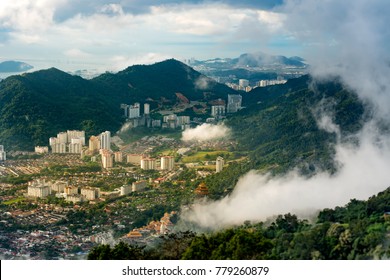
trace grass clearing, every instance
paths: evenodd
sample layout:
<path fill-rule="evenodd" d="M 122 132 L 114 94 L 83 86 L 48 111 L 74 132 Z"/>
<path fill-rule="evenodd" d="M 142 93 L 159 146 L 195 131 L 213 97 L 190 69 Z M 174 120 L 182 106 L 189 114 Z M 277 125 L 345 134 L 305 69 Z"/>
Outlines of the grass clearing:
<path fill-rule="evenodd" d="M 220 156 L 224 157 L 226 161 L 227 156 L 229 158 L 233 156 L 233 153 L 228 151 L 219 150 L 217 151 L 200 151 L 193 154 L 187 156 L 183 156 L 182 161 L 183 163 L 187 163 L 205 161 L 212 161 L 216 160 L 217 157 Z"/>

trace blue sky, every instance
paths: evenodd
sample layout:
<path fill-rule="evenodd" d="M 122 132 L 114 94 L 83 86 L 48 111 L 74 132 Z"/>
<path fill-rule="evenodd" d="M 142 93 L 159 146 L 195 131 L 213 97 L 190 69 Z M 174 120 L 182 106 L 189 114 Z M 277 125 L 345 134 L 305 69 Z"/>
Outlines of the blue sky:
<path fill-rule="evenodd" d="M 23 60 L 39 68 L 57 67 L 64 70 L 88 69 L 111 70 L 119 70 L 133 64 L 150 63 L 173 57 L 181 60 L 190 58 L 203 59 L 219 57 L 236 57 L 243 53 L 261 51 L 272 54 L 280 54 L 288 56 L 296 55 L 309 58 L 315 54 L 333 54 L 350 30 L 345 20 L 353 8 L 362 13 L 373 6 L 378 8 L 379 14 L 367 19 L 363 16 L 363 20 L 371 21 L 376 18 L 388 18 L 387 0 L 366 1 L 362 0 L 350 1 L 274 0 L 235 1 L 231 0 L 210 1 L 196 0 L 188 1 L 112 0 L 0 0 L 0 61 L 9 60 Z M 342 32 L 335 31 L 335 26 L 346 27 Z M 379 22 L 379 31 L 384 27 Z"/>

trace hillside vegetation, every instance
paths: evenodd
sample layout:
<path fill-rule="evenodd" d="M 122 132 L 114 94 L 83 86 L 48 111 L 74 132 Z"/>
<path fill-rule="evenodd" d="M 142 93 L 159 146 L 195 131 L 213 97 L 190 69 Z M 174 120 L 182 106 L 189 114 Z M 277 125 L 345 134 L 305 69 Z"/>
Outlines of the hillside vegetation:
<path fill-rule="evenodd" d="M 131 104 L 135 102 L 150 102 L 153 108 L 165 103 L 176 104 L 176 93 L 181 93 L 191 100 L 209 100 L 217 98 L 226 98 L 233 90 L 204 76 L 182 63 L 173 59 L 147 66 L 143 65 L 130 67 L 116 74 L 107 73 L 91 80 L 86 80 L 78 76 L 73 76 L 54 68 L 16 76 L 12 76 L 0 82 L 0 143 L 6 146 L 7 150 L 17 149 L 26 150 L 32 150 L 35 145 L 47 145 L 49 136 L 55 136 L 58 132 L 70 129 L 80 129 L 85 130 L 88 136 L 107 130 L 115 132 L 119 129 L 124 121 L 120 107 L 121 103 Z"/>
<path fill-rule="evenodd" d="M 294 167 L 298 167 L 304 174 L 319 170 L 334 170 L 335 166 L 333 162 L 334 148 L 337 138 L 336 133 L 319 127 L 318 123 L 321 118 L 327 117 L 339 127 L 343 139 L 361 129 L 364 122 L 365 107 L 355 94 L 343 88 L 341 84 L 336 82 L 317 83 L 311 80 L 309 76 L 304 76 L 300 78 L 291 80 L 284 85 L 255 89 L 243 96 L 245 108 L 228 120 L 227 124 L 233 128 L 234 137 L 239 143 L 239 150 L 247 151 L 254 167 L 261 169 L 272 167 L 272 172 L 284 172 Z"/>
<path fill-rule="evenodd" d="M 250 224 L 249 222 L 241 226 L 212 233 L 198 234 L 190 232 L 179 232 L 164 236 L 156 246 L 151 248 L 142 247 L 120 243 L 112 247 L 108 245 L 101 245 L 94 248 L 88 255 L 88 259 L 159 259 L 222 260 L 228 259 L 241 260 L 261 259 L 304 260 L 322 259 L 329 260 L 377 259 L 388 258 L 390 254 L 389 245 L 390 221 L 390 187 L 384 191 L 364 201 L 353 199 L 345 206 L 332 209 L 324 209 L 318 214 L 316 222 L 312 224 L 305 220 L 300 220 L 293 214 L 289 213 L 278 216 L 275 220 L 265 223 Z"/>

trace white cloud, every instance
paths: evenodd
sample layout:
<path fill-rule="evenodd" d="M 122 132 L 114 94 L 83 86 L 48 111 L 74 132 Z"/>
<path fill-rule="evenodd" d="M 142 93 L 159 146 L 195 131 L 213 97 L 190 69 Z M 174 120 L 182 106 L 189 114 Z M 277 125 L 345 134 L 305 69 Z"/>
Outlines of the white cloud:
<path fill-rule="evenodd" d="M 345 84 L 357 92 L 362 99 L 369 100 L 374 104 L 378 113 L 388 118 L 390 114 L 390 90 L 388 86 L 388 78 L 390 74 L 390 69 L 389 65 L 390 55 L 388 51 L 390 44 L 390 32 L 388 28 L 387 20 L 390 13 L 390 4 L 385 0 L 367 1 L 363 0 L 345 1 L 327 0 L 329 1 L 289 0 L 283 11 L 287 14 L 286 26 L 291 34 L 307 46 L 305 58 L 312 67 L 313 74 L 319 78 L 325 78 L 331 76 L 340 76 Z"/>
<path fill-rule="evenodd" d="M 200 56 L 207 58 L 212 55 L 219 55 L 222 50 L 231 49 L 236 42 L 241 40 L 239 36 L 248 43 L 258 40 L 249 33 L 244 32 L 247 24 L 256 25 L 265 32 L 272 33 L 281 28 L 282 16 L 277 13 L 247 8 L 237 8 L 221 3 L 208 2 L 196 4 L 190 4 L 183 2 L 172 3 L 164 5 L 156 1 L 150 9 L 142 8 L 143 13 L 132 13 L 127 2 L 89 1 L 78 3 L 72 0 L 23 0 L 19 1 L 0 1 L 0 27 L 11 36 L 3 36 L 6 40 L 4 47 L 0 47 L 3 55 L 10 57 L 27 57 L 31 55 L 30 44 L 38 44 L 40 51 L 40 57 L 48 57 L 60 61 L 70 56 L 77 57 L 68 51 L 76 48 L 92 55 L 89 59 L 102 61 L 109 69 L 112 56 L 134 57 L 138 55 L 142 57 L 146 54 L 160 54 L 165 57 L 187 57 Z M 237 50 L 236 55 L 240 54 L 241 50 Z"/>
<path fill-rule="evenodd" d="M 239 26 L 248 19 L 254 20 L 259 26 L 274 31 L 279 29 L 282 25 L 282 16 L 273 12 L 248 9 L 236 9 L 231 6 L 220 4 L 192 5 L 188 5 L 165 6 L 160 6 L 152 7 L 151 13 L 148 17 L 150 22 L 157 23 L 161 28 L 170 30 L 170 31 L 183 34 L 204 35 L 225 35 L 237 31 Z"/>
<path fill-rule="evenodd" d="M 230 134 L 230 129 L 223 124 L 216 125 L 208 124 L 205 123 L 194 128 L 186 129 L 182 134 L 182 140 L 185 141 L 207 141 L 226 137 Z"/>
<path fill-rule="evenodd" d="M 8 28 L 23 31 L 46 30 L 50 24 L 53 24 L 53 16 L 56 8 L 59 7 L 67 1 L 65 0 L 23 0 L 19 1 L 7 0 L 2 0 L 0 4 L 0 25 L 4 28 Z"/>
<path fill-rule="evenodd" d="M 79 49 L 77 49 L 73 48 L 73 49 L 66 50 L 64 53 L 67 57 L 74 58 L 83 58 L 83 59 L 87 58 L 91 56 L 92 55 Z"/>
<path fill-rule="evenodd" d="M 256 221 L 263 221 L 270 217 L 280 214 L 292 213 L 304 216 L 321 209 L 345 205 L 351 198 L 365 199 L 385 189 L 390 185 L 390 181 L 387 175 L 390 164 L 390 142 L 388 138 L 382 138 L 382 146 L 373 144 L 374 135 L 368 128 L 361 135 L 361 146 L 358 148 L 346 145 L 338 145 L 336 158 L 342 166 L 338 174 L 332 175 L 325 172 L 319 173 L 308 179 L 293 171 L 282 177 L 273 177 L 252 171 L 243 176 L 239 181 L 232 194 L 218 201 L 213 202 L 196 204 L 191 210 L 184 213 L 182 218 L 203 227 L 215 229 L 228 226 L 242 224 L 245 220 Z"/>

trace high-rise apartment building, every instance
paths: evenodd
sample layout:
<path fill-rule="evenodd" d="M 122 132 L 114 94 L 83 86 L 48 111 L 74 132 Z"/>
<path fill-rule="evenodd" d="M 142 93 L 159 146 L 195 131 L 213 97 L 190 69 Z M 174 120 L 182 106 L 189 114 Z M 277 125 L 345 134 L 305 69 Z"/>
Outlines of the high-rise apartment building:
<path fill-rule="evenodd" d="M 141 169 L 146 170 L 155 170 L 156 168 L 156 159 L 152 158 L 142 158 L 141 161 Z"/>
<path fill-rule="evenodd" d="M 91 153 L 95 153 L 99 151 L 100 149 L 101 144 L 100 143 L 100 137 L 95 136 L 91 136 L 89 140 L 89 150 Z"/>
<path fill-rule="evenodd" d="M 214 117 L 224 116 L 225 114 L 225 106 L 223 105 L 214 105 L 216 106 L 211 106 L 211 115 Z"/>
<path fill-rule="evenodd" d="M 123 153 L 120 151 L 118 151 L 114 153 L 114 158 L 115 162 L 122 162 L 123 160 Z"/>
<path fill-rule="evenodd" d="M 147 186 L 147 182 L 145 181 L 136 181 L 138 182 L 133 182 L 132 187 L 132 191 L 135 192 L 144 190 Z"/>
<path fill-rule="evenodd" d="M 72 139 L 80 139 L 80 142 L 83 147 L 85 144 L 85 131 L 72 130 L 68 130 L 67 133 L 67 139 L 68 137 L 67 143 L 71 143 L 72 141 Z"/>
<path fill-rule="evenodd" d="M 140 116 L 140 104 L 138 103 L 133 104 L 135 105 L 130 105 L 128 108 L 128 118 L 132 119 L 137 118 L 141 117 Z"/>
<path fill-rule="evenodd" d="M 122 195 L 126 195 L 130 193 L 131 193 L 132 189 L 132 186 L 130 185 L 123 185 L 122 187 L 121 185 L 120 192 L 121 197 Z"/>
<path fill-rule="evenodd" d="M 216 162 L 216 171 L 217 173 L 222 171 L 224 163 L 224 159 L 221 157 L 217 157 Z"/>
<path fill-rule="evenodd" d="M 102 162 L 103 168 L 112 168 L 113 166 L 113 155 L 111 151 L 107 150 L 103 150 L 102 153 Z"/>
<path fill-rule="evenodd" d="M 174 157 L 172 156 L 164 156 L 162 157 L 161 158 L 161 170 L 173 170 L 174 168 Z"/>
<path fill-rule="evenodd" d="M 242 97 L 241 95 L 237 94 L 238 95 L 229 94 L 228 96 L 227 113 L 234 113 L 241 109 Z"/>
<path fill-rule="evenodd" d="M 27 194 L 29 197 L 33 197 L 42 198 L 49 196 L 51 193 L 51 187 L 43 180 L 35 180 L 37 181 L 29 182 L 28 187 Z"/>
<path fill-rule="evenodd" d="M 81 195 L 82 195 L 88 200 L 94 200 L 99 198 L 100 196 L 100 190 L 99 188 L 85 187 L 83 188 L 81 188 Z"/>
<path fill-rule="evenodd" d="M 85 144 L 85 131 L 69 130 L 66 132 L 61 132 L 57 134 L 57 137 L 53 137 L 49 138 L 49 144 L 53 153 L 81 153 L 82 148 Z"/>
<path fill-rule="evenodd" d="M 6 159 L 6 153 L 4 149 L 4 146 L 2 145 L 0 145 L 0 161 L 5 161 Z"/>
<path fill-rule="evenodd" d="M 111 135 L 110 131 L 106 131 L 100 134 L 100 149 L 111 150 Z"/>
<path fill-rule="evenodd" d="M 239 79 L 239 87 L 245 88 L 245 87 L 249 86 L 249 80 L 243 79 Z"/>
<path fill-rule="evenodd" d="M 144 115 L 149 115 L 150 113 L 150 104 L 146 103 L 144 105 Z"/>
<path fill-rule="evenodd" d="M 138 154 L 128 154 L 127 157 L 127 163 L 135 164 L 139 165 L 141 164 L 141 160 L 143 157 L 142 155 Z"/>

